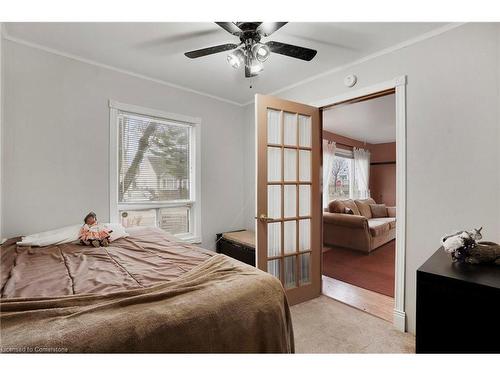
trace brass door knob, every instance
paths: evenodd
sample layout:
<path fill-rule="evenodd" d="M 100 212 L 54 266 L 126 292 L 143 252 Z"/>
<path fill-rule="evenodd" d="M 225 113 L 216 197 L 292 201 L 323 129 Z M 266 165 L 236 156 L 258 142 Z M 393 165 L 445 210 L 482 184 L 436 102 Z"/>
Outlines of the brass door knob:
<path fill-rule="evenodd" d="M 259 217 L 255 217 L 255 219 L 257 219 L 261 221 L 262 222 L 266 222 L 273 221 L 273 219 L 268 217 L 266 214 L 260 214 Z"/>

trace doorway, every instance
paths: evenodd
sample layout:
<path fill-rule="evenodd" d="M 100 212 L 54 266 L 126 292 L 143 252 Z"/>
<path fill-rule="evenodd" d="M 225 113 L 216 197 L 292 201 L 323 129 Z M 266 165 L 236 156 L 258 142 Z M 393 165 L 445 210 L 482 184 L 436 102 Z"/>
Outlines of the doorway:
<path fill-rule="evenodd" d="M 323 294 L 339 301 L 393 323 L 395 276 L 396 198 L 396 128 L 395 89 L 389 89 L 322 108 L 323 140 L 323 239 L 322 268 Z"/>
<path fill-rule="evenodd" d="M 406 328 L 405 299 L 405 265 L 406 243 L 406 129 L 406 93 L 407 77 L 403 75 L 390 80 L 378 83 L 361 89 L 351 90 L 345 93 L 335 96 L 316 101 L 311 104 L 320 108 L 326 108 L 333 105 L 361 98 L 365 98 L 389 90 L 395 90 L 396 142 L 396 219 L 397 223 L 395 245 L 395 279 L 394 296 L 393 325 L 399 330 L 405 332 Z"/>

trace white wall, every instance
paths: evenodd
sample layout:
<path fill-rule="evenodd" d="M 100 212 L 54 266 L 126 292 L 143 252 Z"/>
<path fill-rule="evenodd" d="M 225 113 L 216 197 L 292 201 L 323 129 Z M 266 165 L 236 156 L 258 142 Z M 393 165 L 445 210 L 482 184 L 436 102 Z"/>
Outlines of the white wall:
<path fill-rule="evenodd" d="M 242 206 L 244 190 L 242 112 L 241 107 L 121 73 L 81 62 L 9 41 L 4 40 L 4 114 L 3 163 L 4 169 L 3 198 L 3 235 L 9 237 L 80 222 L 84 214 L 90 210 L 95 210 L 102 222 L 109 219 L 109 165 L 108 161 L 109 133 L 109 116 L 108 99 L 201 118 L 202 122 L 202 224 L 203 246 L 213 249 L 216 232 L 242 228 L 243 223 Z"/>
<path fill-rule="evenodd" d="M 256 198 L 255 161 L 256 163 L 255 154 L 255 111 L 254 104 L 245 106 L 244 111 L 244 137 L 245 141 L 244 146 L 244 166 L 245 170 L 244 183 L 245 190 L 244 199 L 244 225 L 246 229 L 255 230 L 255 221 L 254 217 L 257 216 L 256 208 L 255 204 Z"/>
<path fill-rule="evenodd" d="M 3 162 L 2 153 L 2 144 L 3 122 L 3 95 L 2 97 L 3 85 L 2 81 L 3 75 L 3 63 L 2 65 L 3 57 L 2 51 L 3 49 L 3 23 L 0 22 L 0 243 L 2 243 L 3 236 L 2 235 L 2 222 L 3 222 L 2 218 L 3 214 L 2 207 L 2 180 L 3 182 L 2 167 Z"/>
<path fill-rule="evenodd" d="M 484 226 L 483 232 L 487 240 L 500 241 L 500 134 L 499 130 L 500 28 L 499 24 L 467 24 L 432 38 L 284 91 L 276 96 L 305 103 L 311 103 L 349 91 L 343 84 L 343 77 L 351 72 L 358 76 L 358 83 L 353 90 L 389 80 L 402 75 L 408 75 L 407 98 L 407 210 L 406 303 L 408 331 L 415 332 L 415 286 L 416 270 L 439 246 L 439 240 L 442 235 L 453 230 Z M 255 156 L 253 145 L 246 144 L 246 186 L 253 186 L 255 182 L 252 160 Z M 247 209 L 247 227 L 253 227 L 254 207 Z M 253 111 L 246 108 L 247 123 L 253 124 Z M 245 129 L 248 139 L 253 130 Z"/>

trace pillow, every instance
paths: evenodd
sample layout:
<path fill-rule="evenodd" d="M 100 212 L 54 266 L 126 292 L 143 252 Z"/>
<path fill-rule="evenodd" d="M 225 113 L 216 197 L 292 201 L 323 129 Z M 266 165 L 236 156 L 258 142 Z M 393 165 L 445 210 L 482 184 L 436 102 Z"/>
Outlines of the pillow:
<path fill-rule="evenodd" d="M 385 204 L 369 204 L 373 219 L 374 218 L 380 218 L 387 217 L 387 209 Z"/>
<path fill-rule="evenodd" d="M 361 215 L 361 214 L 357 206 L 353 200 L 351 199 L 347 199 L 342 201 L 344 205 L 344 207 L 350 208 L 352 211 L 354 215 Z"/>
<path fill-rule="evenodd" d="M 372 198 L 368 198 L 366 199 L 362 199 L 356 200 L 354 201 L 361 215 L 367 218 L 367 219 L 371 219 L 372 215 L 371 210 L 369 206 L 371 204 L 376 204 L 376 203 Z"/>
<path fill-rule="evenodd" d="M 82 225 L 78 224 L 44 232 L 34 234 L 22 237 L 21 241 L 17 242 L 17 246 L 40 246 L 57 245 L 67 243 L 77 242 L 79 239 L 79 232 Z M 113 223 L 107 223 L 103 226 L 113 231 L 109 240 L 113 241 L 123 237 L 127 237 L 129 235 L 121 224 Z"/>
<path fill-rule="evenodd" d="M 16 244 L 22 246 L 41 246 L 54 245 L 74 242 L 78 240 L 78 236 L 81 225 L 73 225 L 49 231 L 37 233 L 30 235 L 22 237 L 21 241 Z"/>
<path fill-rule="evenodd" d="M 360 215 L 360 213 L 356 205 L 353 200 L 349 199 L 347 199 L 341 200 L 337 199 L 332 201 L 328 204 L 329 212 L 336 213 L 346 213 L 345 208 L 349 208 L 352 210 L 354 215 Z"/>
<path fill-rule="evenodd" d="M 344 212 L 346 214 L 348 214 L 353 215 L 354 213 L 352 209 L 348 207 L 345 207 Z"/>
<path fill-rule="evenodd" d="M 341 200 L 334 200 L 330 202 L 328 206 L 329 212 L 334 213 L 343 213 L 345 207 Z"/>
<path fill-rule="evenodd" d="M 108 229 L 113 231 L 110 236 L 110 241 L 112 242 L 120 238 L 128 237 L 129 235 L 126 231 L 122 224 L 116 223 L 107 223 L 103 225 Z"/>

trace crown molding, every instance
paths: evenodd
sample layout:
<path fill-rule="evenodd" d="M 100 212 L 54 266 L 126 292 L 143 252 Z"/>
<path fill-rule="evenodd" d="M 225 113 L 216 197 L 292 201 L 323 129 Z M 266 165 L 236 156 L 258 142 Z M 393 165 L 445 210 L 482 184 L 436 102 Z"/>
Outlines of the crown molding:
<path fill-rule="evenodd" d="M 77 61 L 113 71 L 149 81 L 166 86 L 213 99 L 241 107 L 244 105 L 244 104 L 204 92 L 196 90 L 173 83 L 138 73 L 102 63 L 76 55 L 68 53 L 42 45 L 28 41 L 24 39 L 15 37 L 11 35 L 4 29 L 2 35 L 3 39 L 29 47 Z"/>
<path fill-rule="evenodd" d="M 463 22 L 461 23 L 450 23 L 420 35 L 379 51 L 366 56 L 349 63 L 334 68 L 310 77 L 267 94 L 265 95 L 275 95 L 288 90 L 302 85 L 326 76 L 352 67 L 371 60 L 388 54 L 434 37 L 442 34 L 464 25 L 467 23 Z M 242 105 L 246 106 L 255 102 L 252 100 Z M 403 85 L 407 82 L 399 82 L 398 85 Z"/>

